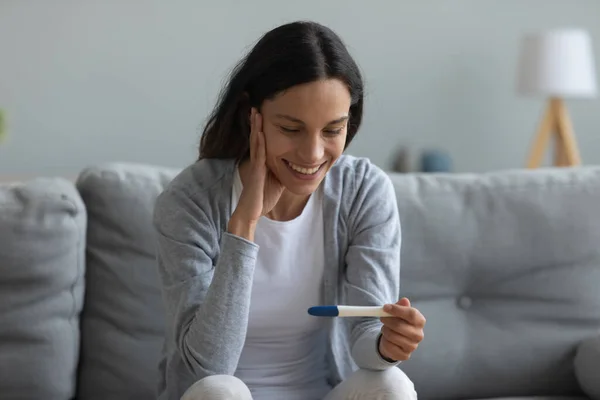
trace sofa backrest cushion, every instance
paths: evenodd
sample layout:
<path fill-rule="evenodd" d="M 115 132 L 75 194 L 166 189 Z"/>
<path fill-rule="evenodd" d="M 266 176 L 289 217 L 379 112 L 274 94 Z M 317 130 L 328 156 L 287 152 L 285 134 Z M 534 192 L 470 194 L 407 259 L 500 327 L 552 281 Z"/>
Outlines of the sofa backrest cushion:
<path fill-rule="evenodd" d="M 410 360 L 400 367 L 412 378 L 421 399 L 442 398 L 450 399 L 537 395 L 581 395 L 572 364 L 576 349 L 581 340 L 596 335 L 600 322 L 600 168 L 587 167 L 493 172 L 479 175 L 462 174 L 452 175 L 393 175 L 402 223 L 401 294 L 410 298 L 427 318 L 424 340 Z"/>
<path fill-rule="evenodd" d="M 86 296 L 82 320 L 82 341 L 78 393 L 78 400 L 107 399 L 156 399 L 158 364 L 162 348 L 164 329 L 164 311 L 155 256 L 156 245 L 152 217 L 156 197 L 178 171 L 163 168 L 131 164 L 119 163 L 102 165 L 84 170 L 76 183 L 88 211 Z"/>
<path fill-rule="evenodd" d="M 83 303 L 85 262 L 86 211 L 79 195 L 73 184 L 63 179 L 40 178 L 19 183 L 0 185 L 0 399 L 72 399 L 75 393 L 77 365 L 79 354 L 79 318 Z"/>

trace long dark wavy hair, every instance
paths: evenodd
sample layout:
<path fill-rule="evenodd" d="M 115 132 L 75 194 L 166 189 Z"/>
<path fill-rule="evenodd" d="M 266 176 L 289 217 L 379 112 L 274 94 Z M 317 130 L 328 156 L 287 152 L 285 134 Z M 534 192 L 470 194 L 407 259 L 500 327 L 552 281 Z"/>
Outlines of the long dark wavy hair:
<path fill-rule="evenodd" d="M 271 99 L 284 90 L 296 85 L 323 79 L 337 78 L 346 84 L 351 95 L 351 102 L 347 132 L 346 147 L 350 144 L 357 132 L 361 123 L 363 110 L 363 81 L 358 67 L 338 35 L 328 28 L 318 23 L 307 21 L 299 21 L 282 25 L 266 33 L 232 71 L 227 84 L 221 91 L 218 101 L 203 130 L 199 150 L 199 158 L 234 158 L 240 161 L 249 155 L 249 141 L 250 129 L 249 114 L 252 107 L 259 109 L 264 100 Z"/>

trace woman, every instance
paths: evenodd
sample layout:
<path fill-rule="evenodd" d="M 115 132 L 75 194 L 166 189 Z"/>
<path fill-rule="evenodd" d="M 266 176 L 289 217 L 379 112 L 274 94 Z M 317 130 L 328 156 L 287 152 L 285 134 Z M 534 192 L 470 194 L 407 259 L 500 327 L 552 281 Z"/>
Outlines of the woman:
<path fill-rule="evenodd" d="M 396 365 L 408 359 L 423 337 L 424 318 L 405 298 L 398 301 L 400 249 L 400 223 L 393 189 L 386 175 L 367 160 L 341 155 L 358 131 L 362 117 L 363 85 L 359 70 L 339 38 L 329 29 L 316 23 L 298 22 L 281 26 L 265 34 L 235 69 L 202 134 L 199 160 L 175 178 L 157 200 L 154 219 L 158 234 L 158 259 L 167 312 L 167 329 L 163 360 L 160 366 L 160 399 L 303 399 L 416 399 L 412 383 Z M 320 318 L 307 315 L 307 307 L 320 304 L 385 305 L 394 318 Z"/>

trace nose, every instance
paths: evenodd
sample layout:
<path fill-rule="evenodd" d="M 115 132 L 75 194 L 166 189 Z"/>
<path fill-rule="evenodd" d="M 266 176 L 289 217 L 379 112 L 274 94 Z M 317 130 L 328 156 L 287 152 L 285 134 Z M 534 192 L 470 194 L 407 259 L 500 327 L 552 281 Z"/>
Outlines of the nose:
<path fill-rule="evenodd" d="M 310 164 L 319 162 L 323 159 L 324 153 L 324 146 L 322 142 L 320 133 L 305 135 L 303 139 L 299 145 L 298 152 L 303 162 Z"/>

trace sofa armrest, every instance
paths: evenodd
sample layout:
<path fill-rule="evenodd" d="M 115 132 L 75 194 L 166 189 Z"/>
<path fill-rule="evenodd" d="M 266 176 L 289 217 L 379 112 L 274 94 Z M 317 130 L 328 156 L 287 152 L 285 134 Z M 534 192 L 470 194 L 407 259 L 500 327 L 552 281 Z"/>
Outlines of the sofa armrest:
<path fill-rule="evenodd" d="M 598 336 L 587 339 L 580 343 L 577 348 L 574 363 L 575 373 L 581 387 L 586 394 L 593 400 L 600 400 L 600 333 Z"/>

